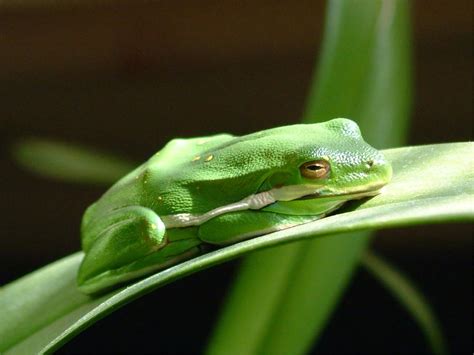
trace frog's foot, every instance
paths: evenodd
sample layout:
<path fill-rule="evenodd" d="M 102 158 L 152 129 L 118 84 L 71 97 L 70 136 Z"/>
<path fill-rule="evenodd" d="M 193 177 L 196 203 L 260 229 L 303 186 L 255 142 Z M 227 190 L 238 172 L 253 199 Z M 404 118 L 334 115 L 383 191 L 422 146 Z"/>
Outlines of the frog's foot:
<path fill-rule="evenodd" d="M 139 206 L 132 206 L 114 210 L 104 216 L 100 216 L 100 221 L 94 223 L 94 228 L 86 228 L 83 237 L 83 247 L 85 251 L 85 256 L 80 267 L 77 280 L 79 289 L 86 293 L 94 293 L 131 278 L 140 276 L 129 273 L 128 277 L 117 277 L 117 271 L 163 248 L 167 243 L 165 236 L 165 227 L 158 215 L 150 209 Z M 110 277 L 113 273 L 114 277 Z"/>

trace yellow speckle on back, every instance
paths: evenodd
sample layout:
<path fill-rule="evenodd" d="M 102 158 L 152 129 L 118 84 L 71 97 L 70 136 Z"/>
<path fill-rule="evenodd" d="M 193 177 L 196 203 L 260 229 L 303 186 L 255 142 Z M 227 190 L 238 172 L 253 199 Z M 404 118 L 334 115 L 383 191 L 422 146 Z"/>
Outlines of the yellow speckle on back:
<path fill-rule="evenodd" d="M 211 161 L 214 157 L 213 155 L 210 155 L 205 158 L 205 162 L 207 162 Z"/>
<path fill-rule="evenodd" d="M 151 225 L 150 223 L 150 227 L 155 230 L 156 228 L 157 230 L 157 226 L 156 225 L 152 223 Z"/>
<path fill-rule="evenodd" d="M 162 196 L 158 196 L 157 198 L 160 202 L 161 200 L 162 202 L 163 198 Z"/>
<path fill-rule="evenodd" d="M 143 183 L 143 184 L 147 184 L 148 180 L 149 173 L 147 169 L 144 170 L 136 176 L 135 177 L 136 181 L 137 180 L 141 179 Z"/>
<path fill-rule="evenodd" d="M 191 160 L 193 161 L 197 161 L 201 159 L 201 156 L 196 156 Z"/>

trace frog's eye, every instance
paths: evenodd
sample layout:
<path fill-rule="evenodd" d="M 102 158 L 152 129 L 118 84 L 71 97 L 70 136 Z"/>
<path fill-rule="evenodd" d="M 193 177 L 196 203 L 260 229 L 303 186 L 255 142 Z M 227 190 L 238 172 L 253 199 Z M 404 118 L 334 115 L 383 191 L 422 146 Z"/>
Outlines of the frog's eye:
<path fill-rule="evenodd" d="M 329 175 L 330 169 L 330 164 L 325 160 L 318 160 L 314 161 L 307 162 L 300 166 L 300 171 L 302 176 L 311 179 L 321 179 L 325 178 Z"/>

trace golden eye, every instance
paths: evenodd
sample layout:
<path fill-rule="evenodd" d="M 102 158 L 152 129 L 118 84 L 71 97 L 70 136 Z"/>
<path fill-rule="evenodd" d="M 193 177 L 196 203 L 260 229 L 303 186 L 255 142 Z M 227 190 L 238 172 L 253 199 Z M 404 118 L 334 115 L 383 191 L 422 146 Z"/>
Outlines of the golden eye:
<path fill-rule="evenodd" d="M 307 162 L 300 166 L 300 171 L 302 176 L 311 179 L 321 179 L 325 178 L 329 175 L 330 169 L 330 165 L 327 161 L 323 160 L 317 160 L 315 161 Z"/>

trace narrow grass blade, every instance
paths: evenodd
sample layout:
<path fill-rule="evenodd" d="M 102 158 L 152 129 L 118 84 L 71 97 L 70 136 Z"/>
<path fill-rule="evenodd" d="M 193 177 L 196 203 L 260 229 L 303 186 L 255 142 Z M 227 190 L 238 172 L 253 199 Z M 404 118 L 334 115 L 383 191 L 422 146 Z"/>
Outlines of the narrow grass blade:
<path fill-rule="evenodd" d="M 433 354 L 446 354 L 447 351 L 441 328 L 437 319 L 427 300 L 409 279 L 387 262 L 372 252 L 366 251 L 361 259 L 362 265 L 392 293 L 404 307 L 408 310 L 423 332 L 425 336 Z"/>

